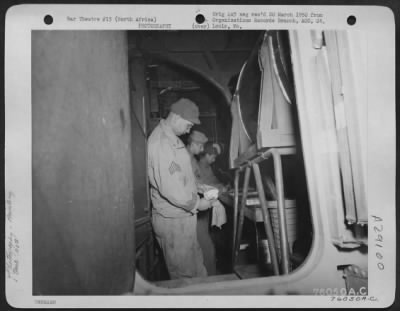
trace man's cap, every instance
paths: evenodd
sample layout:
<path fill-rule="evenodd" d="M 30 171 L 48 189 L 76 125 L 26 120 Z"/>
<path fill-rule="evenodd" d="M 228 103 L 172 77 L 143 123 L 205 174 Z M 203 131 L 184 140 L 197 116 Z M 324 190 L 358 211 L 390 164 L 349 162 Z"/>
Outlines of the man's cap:
<path fill-rule="evenodd" d="M 218 143 L 213 143 L 213 147 L 217 150 L 217 154 L 220 155 L 222 152 L 222 148 L 220 144 Z"/>
<path fill-rule="evenodd" d="M 171 105 L 170 111 L 182 117 L 182 118 L 195 124 L 200 124 L 199 115 L 199 110 L 196 104 L 190 100 L 186 98 L 182 98 L 177 101 Z"/>
<path fill-rule="evenodd" d="M 204 145 L 204 153 L 206 153 L 212 155 L 219 155 L 221 152 L 220 146 L 216 143 L 208 142 Z"/>
<path fill-rule="evenodd" d="M 193 130 L 190 135 L 191 141 L 193 142 L 200 143 L 204 144 L 207 143 L 208 139 L 205 134 L 199 131 L 195 130 Z"/>

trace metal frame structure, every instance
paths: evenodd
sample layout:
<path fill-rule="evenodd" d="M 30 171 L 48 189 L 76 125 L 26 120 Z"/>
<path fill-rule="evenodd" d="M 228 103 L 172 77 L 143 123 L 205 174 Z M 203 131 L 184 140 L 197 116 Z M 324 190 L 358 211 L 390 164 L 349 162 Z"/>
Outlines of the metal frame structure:
<path fill-rule="evenodd" d="M 270 249 L 272 265 L 275 275 L 279 275 L 279 266 L 277 258 L 273 233 L 270 217 L 268 211 L 268 207 L 263 186 L 259 167 L 259 163 L 272 157 L 274 166 L 275 180 L 277 189 L 278 199 L 277 197 L 279 227 L 282 259 L 281 264 L 281 270 L 283 274 L 288 274 L 290 270 L 290 255 L 285 214 L 285 204 L 281 155 L 291 155 L 296 153 L 296 148 L 292 147 L 286 147 L 284 148 L 270 148 L 264 151 L 257 152 L 255 156 L 247 160 L 236 168 L 235 173 L 235 178 L 234 216 L 233 241 L 233 254 L 232 259 L 234 268 L 239 249 L 240 241 L 242 233 L 242 229 L 244 220 L 244 211 L 246 207 L 246 202 L 248 191 L 248 186 L 250 178 L 251 169 L 253 170 L 262 212 L 263 216 L 264 224 Z M 240 208 L 239 211 L 239 182 L 240 172 L 244 170 L 245 172 Z"/>

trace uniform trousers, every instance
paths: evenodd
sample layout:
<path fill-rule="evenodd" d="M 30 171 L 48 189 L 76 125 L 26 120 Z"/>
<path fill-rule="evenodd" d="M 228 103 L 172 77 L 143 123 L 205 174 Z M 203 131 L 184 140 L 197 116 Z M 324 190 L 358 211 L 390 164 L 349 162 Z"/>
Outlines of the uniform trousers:
<path fill-rule="evenodd" d="M 167 218 L 155 213 L 152 216 L 153 229 L 157 240 L 162 250 L 168 271 L 171 279 L 178 279 L 198 277 L 203 277 L 207 276 L 207 271 L 204 265 L 203 255 L 197 239 L 196 226 L 197 228 L 197 215 L 179 218 Z"/>

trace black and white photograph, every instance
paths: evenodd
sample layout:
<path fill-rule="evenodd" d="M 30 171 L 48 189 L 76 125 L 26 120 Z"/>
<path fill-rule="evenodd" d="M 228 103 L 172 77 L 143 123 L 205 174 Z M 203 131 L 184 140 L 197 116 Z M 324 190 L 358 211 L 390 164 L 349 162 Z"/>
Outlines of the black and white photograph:
<path fill-rule="evenodd" d="M 33 300 L 26 305 L 60 307 L 58 300 L 70 296 L 106 298 L 120 296 L 126 306 L 148 296 L 179 296 L 168 302 L 169 308 L 186 296 L 235 298 L 276 297 L 283 306 L 286 298 L 306 296 L 330 303 L 386 304 L 391 298 L 381 298 L 372 287 L 385 282 L 381 274 L 394 267 L 395 250 L 388 249 L 387 243 L 395 243 L 395 235 L 389 236 L 395 211 L 392 178 L 395 163 L 393 121 L 385 118 L 394 106 L 394 65 L 394 45 L 385 45 L 388 40 L 379 33 L 357 28 L 358 15 L 344 14 L 343 26 L 332 27 L 324 10 L 242 10 L 218 10 L 212 6 L 186 10 L 193 17 L 189 27 L 172 27 L 161 19 L 168 6 L 154 14 L 141 14 L 139 19 L 103 10 L 92 14 L 66 14 L 65 28 L 57 25 L 57 14 L 42 16 L 42 26 L 29 29 L 29 58 L 19 64 L 26 69 L 24 89 L 30 101 L 19 120 L 26 120 L 28 149 L 24 152 L 17 143 L 6 143 L 6 163 L 15 161 L 17 152 L 30 161 L 20 169 L 28 171 L 30 208 L 23 213 L 21 194 L 13 188 L 20 174 L 15 163 L 6 168 L 6 277 L 8 289 L 18 285 L 22 275 L 29 281 L 22 292 Z M 6 86 L 6 136 L 17 132 L 12 118 L 21 102 L 7 110 L 16 99 L 19 91 Z M 105 22 L 139 22 L 136 29 L 119 29 L 103 26 Z M 241 28 L 230 23 L 245 23 L 246 19 L 258 25 Z M 17 69 L 9 80 L 13 86 L 20 77 Z M 388 176 L 389 187 L 381 190 L 382 176 Z M 381 81 L 381 87 L 371 87 L 372 79 Z M 381 114 L 377 100 L 389 110 Z M 268 27 L 275 19 L 280 26 Z"/>

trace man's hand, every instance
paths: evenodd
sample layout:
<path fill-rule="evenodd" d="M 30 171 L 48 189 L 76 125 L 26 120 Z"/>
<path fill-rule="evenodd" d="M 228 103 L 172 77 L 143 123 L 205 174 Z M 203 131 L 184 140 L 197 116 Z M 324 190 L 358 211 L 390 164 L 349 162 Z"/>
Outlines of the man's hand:
<path fill-rule="evenodd" d="M 212 207 L 212 201 L 207 200 L 203 198 L 201 198 L 199 204 L 197 208 L 200 211 L 204 211 Z"/>
<path fill-rule="evenodd" d="M 216 198 L 214 199 L 207 200 L 210 202 L 211 206 L 214 206 L 212 205 L 220 199 Z"/>

